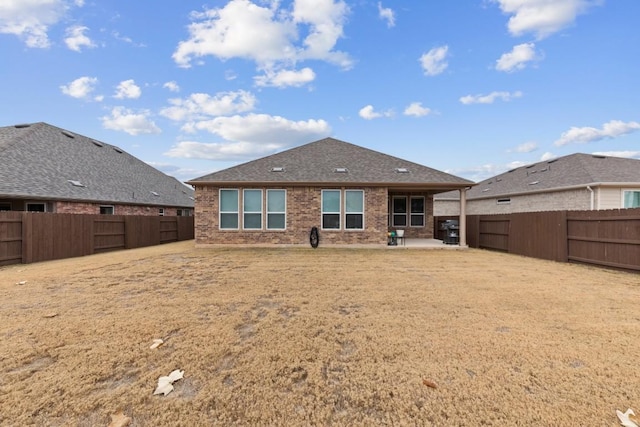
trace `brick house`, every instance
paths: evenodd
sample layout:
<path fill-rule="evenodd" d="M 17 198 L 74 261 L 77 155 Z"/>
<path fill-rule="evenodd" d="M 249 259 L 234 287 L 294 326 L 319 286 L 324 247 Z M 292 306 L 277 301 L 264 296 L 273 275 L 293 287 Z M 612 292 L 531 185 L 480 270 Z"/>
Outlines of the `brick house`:
<path fill-rule="evenodd" d="M 458 190 L 464 197 L 464 189 L 471 186 L 472 182 L 434 169 L 331 138 L 327 138 L 198 178 L 187 182 L 195 187 L 195 226 L 196 244 L 308 244 L 310 231 L 314 226 L 319 229 L 321 244 L 375 244 L 386 245 L 388 231 L 402 229 L 406 238 L 433 238 L 433 195 L 450 190 Z"/>
<path fill-rule="evenodd" d="M 179 181 L 159 171 L 117 147 L 44 123 L 29 124 L 0 127 L 0 211 L 23 211 L 88 214 L 145 215 L 188 216 L 193 215 L 194 191 Z"/>
<path fill-rule="evenodd" d="M 466 198 L 466 214 L 473 215 L 500 214 L 523 212 L 568 210 L 598 210 L 640 207 L 640 160 L 578 153 L 535 163 L 520 167 L 484 180 L 468 190 Z M 438 193 L 434 202 L 435 216 L 456 216 L 460 214 L 460 201 L 458 192 Z"/>

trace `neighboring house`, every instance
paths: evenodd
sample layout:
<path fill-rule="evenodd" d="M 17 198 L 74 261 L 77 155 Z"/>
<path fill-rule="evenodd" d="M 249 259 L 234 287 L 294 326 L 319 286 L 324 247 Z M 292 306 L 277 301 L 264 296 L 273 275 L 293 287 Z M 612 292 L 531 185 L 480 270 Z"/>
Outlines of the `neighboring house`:
<path fill-rule="evenodd" d="M 194 191 L 176 179 L 165 174 L 114 146 L 43 123 L 34 123 L 0 128 L 0 210 L 92 214 L 189 216 L 193 214 Z"/>
<path fill-rule="evenodd" d="M 195 231 L 197 244 L 308 244 L 310 231 L 314 227 L 319 228 L 320 244 L 386 244 L 389 230 L 404 229 L 406 238 L 433 238 L 433 195 L 440 192 L 469 187 L 473 182 L 433 169 L 332 138 L 327 138 L 201 177 L 187 182 L 196 188 Z"/>
<path fill-rule="evenodd" d="M 466 200 L 466 213 L 470 215 L 541 211 L 572 210 L 598 210 L 640 207 L 640 160 L 578 153 L 517 168 L 485 180 L 468 190 Z M 435 216 L 455 216 L 460 214 L 458 193 L 453 192 L 438 194 L 434 202 Z"/>

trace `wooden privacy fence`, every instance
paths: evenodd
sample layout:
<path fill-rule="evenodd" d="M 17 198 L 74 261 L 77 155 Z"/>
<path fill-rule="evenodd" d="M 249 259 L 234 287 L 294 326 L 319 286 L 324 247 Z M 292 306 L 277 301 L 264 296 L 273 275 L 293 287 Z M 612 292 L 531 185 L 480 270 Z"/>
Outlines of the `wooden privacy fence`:
<path fill-rule="evenodd" d="M 601 211 L 557 211 L 520 213 L 493 215 L 467 215 L 467 244 L 471 247 L 495 250 L 526 256 L 563 262 L 579 262 L 640 272 L 640 209 L 621 209 Z M 437 226 L 443 219 L 457 219 L 457 217 L 439 217 L 434 221 Z"/>
<path fill-rule="evenodd" d="M 114 250 L 129 249 L 185 240 L 194 239 L 194 217 L 93 215 L 17 212 L 0 212 L 0 265 L 36 262 L 82 256 Z"/>

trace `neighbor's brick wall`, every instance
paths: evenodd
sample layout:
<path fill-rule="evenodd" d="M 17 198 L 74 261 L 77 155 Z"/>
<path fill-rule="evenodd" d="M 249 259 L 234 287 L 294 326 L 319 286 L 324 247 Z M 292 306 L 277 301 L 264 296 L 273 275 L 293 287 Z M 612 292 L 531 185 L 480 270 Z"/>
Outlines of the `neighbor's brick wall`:
<path fill-rule="evenodd" d="M 467 201 L 467 214 L 472 215 L 497 214 L 521 212 L 551 211 L 566 210 L 589 210 L 591 197 L 589 192 L 586 188 L 557 192 L 515 196 L 510 196 L 511 202 L 508 204 L 502 204 L 498 205 L 496 198 L 480 200 L 475 200 Z"/>
<path fill-rule="evenodd" d="M 197 244 L 295 244 L 308 245 L 310 229 L 315 226 L 319 228 L 320 244 L 387 244 L 387 188 L 365 188 L 365 215 L 364 222 L 365 230 L 341 230 L 337 231 L 321 229 L 321 190 L 329 187 L 318 188 L 312 187 L 287 187 L 287 205 L 286 230 L 266 230 L 258 231 L 232 230 L 219 230 L 218 201 L 220 187 L 206 186 L 196 186 L 195 191 L 196 206 L 195 211 L 195 238 Z M 243 188 L 237 188 L 241 199 Z M 265 196 L 262 203 L 266 203 Z"/>
<path fill-rule="evenodd" d="M 114 206 L 114 215 L 128 215 L 151 216 L 155 216 L 159 215 L 159 207 L 136 206 L 130 205 L 118 205 L 102 204 L 88 203 L 66 202 L 54 202 L 54 212 L 59 213 L 82 214 L 100 214 L 100 206 Z M 177 216 L 177 208 L 173 207 L 164 207 L 164 216 Z"/>

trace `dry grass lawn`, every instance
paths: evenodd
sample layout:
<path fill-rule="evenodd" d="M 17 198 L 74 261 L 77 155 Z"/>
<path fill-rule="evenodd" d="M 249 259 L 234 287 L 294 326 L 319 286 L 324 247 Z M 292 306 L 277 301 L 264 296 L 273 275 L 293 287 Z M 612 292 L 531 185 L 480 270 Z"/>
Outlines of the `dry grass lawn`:
<path fill-rule="evenodd" d="M 131 419 L 130 426 L 184 426 L 217 425 L 268 426 L 294 425 L 363 426 L 379 425 L 616 426 L 615 409 L 640 408 L 640 275 L 550 262 L 484 251 L 275 248 L 218 248 L 196 249 L 192 241 L 45 263 L 0 267 L 0 425 L 107 426 L 118 410 Z M 184 377 L 167 396 L 153 394 L 158 378 L 176 369 L 184 370 Z M 149 348 L 155 338 L 162 338 L 165 344 L 154 350 Z"/>

